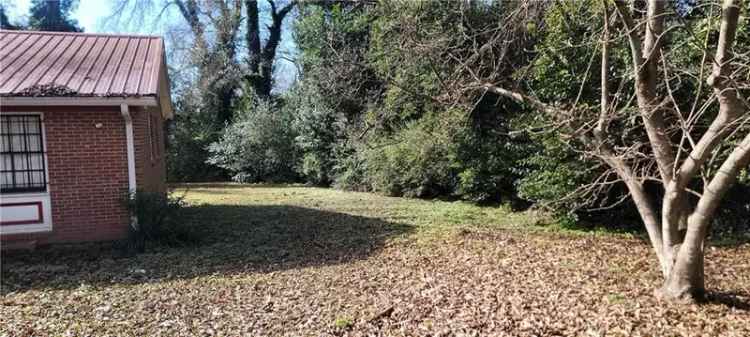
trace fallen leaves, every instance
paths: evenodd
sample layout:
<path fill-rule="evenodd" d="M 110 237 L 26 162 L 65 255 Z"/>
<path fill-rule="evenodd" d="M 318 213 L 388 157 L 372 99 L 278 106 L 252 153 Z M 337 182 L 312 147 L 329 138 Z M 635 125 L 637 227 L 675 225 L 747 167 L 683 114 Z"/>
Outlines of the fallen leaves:
<path fill-rule="evenodd" d="M 101 247 L 75 247 L 3 256 L 1 336 L 185 336 L 543 336 L 750 336 L 750 246 L 708 250 L 706 268 L 709 302 L 699 305 L 658 303 L 651 290 L 660 284 L 660 276 L 648 245 L 636 239 L 602 235 L 569 235 L 483 227 L 433 233 L 423 239 L 419 220 L 399 223 L 373 216 L 410 208 L 411 202 L 358 194 L 336 194 L 330 204 L 307 189 L 276 188 L 261 191 L 269 195 L 293 192 L 308 201 L 288 200 L 291 205 L 267 205 L 250 189 L 212 189 L 233 201 L 254 200 L 245 204 L 212 204 L 188 208 L 196 224 L 212 225 L 204 245 L 179 249 L 161 249 L 130 259 L 110 259 Z M 327 210 L 307 208 L 312 202 L 328 206 Z M 381 202 L 383 209 L 373 209 L 373 202 Z M 339 214 L 333 206 L 347 209 Z"/>

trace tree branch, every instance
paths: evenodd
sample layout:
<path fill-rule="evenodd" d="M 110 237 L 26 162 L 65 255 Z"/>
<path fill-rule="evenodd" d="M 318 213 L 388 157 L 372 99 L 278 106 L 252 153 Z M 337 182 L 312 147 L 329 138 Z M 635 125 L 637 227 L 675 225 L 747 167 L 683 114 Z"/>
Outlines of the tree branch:
<path fill-rule="evenodd" d="M 608 126 L 611 116 L 609 85 L 609 56 L 610 52 L 609 39 L 609 11 L 604 0 L 604 27 L 602 39 L 601 68 L 601 91 L 600 112 L 597 124 L 593 131 L 596 142 L 595 147 L 597 155 L 606 163 L 614 169 L 617 174 L 625 183 L 648 232 L 650 240 L 660 262 L 664 267 L 663 245 L 660 230 L 661 225 L 656 214 L 655 209 L 642 184 L 637 178 L 631 167 L 621 158 L 615 155 L 614 151 L 608 143 Z"/>
<path fill-rule="evenodd" d="M 670 140 L 666 132 L 663 110 L 656 96 L 656 78 L 658 74 L 655 61 L 660 54 L 659 35 L 662 29 L 663 13 L 663 5 L 660 0 L 649 0 L 648 5 L 647 23 L 645 42 L 641 43 L 637 33 L 637 29 L 626 3 L 621 0 L 616 0 L 615 4 L 618 12 L 627 30 L 635 76 L 635 88 L 639 109 L 662 179 L 666 182 L 672 181 L 674 156 Z M 649 57 L 644 59 L 644 51 Z"/>
<path fill-rule="evenodd" d="M 567 113 L 567 111 L 541 101 L 535 98 L 519 92 L 508 90 L 490 83 L 485 83 L 480 86 L 489 91 L 504 97 L 509 98 L 518 103 L 529 105 L 548 114 L 562 114 Z"/>
<path fill-rule="evenodd" d="M 205 27 L 200 21 L 198 13 L 198 8 L 197 4 L 195 0 L 175 0 L 175 3 L 184 19 L 186 20 L 189 26 L 193 32 L 195 36 L 196 42 L 200 48 L 207 48 L 207 42 L 205 38 Z"/>
<path fill-rule="evenodd" d="M 736 90 L 727 86 L 727 78 L 731 71 L 729 64 L 731 57 L 731 47 L 734 42 L 740 11 L 740 4 L 734 0 L 724 0 L 721 29 L 713 71 L 708 81 L 714 88 L 716 94 L 719 98 L 720 106 L 719 115 L 697 146 L 680 171 L 680 175 L 687 175 L 696 172 L 725 134 L 727 126 L 746 113 L 747 109 L 738 98 Z M 704 192 L 688 222 L 689 230 L 686 240 L 694 244 L 702 242 L 705 236 L 705 230 L 727 190 L 734 184 L 741 169 L 746 168 L 750 165 L 750 135 L 749 133 L 731 153 L 705 188 Z"/>
<path fill-rule="evenodd" d="M 712 73 L 706 83 L 712 86 L 720 104 L 719 114 L 714 120 L 681 166 L 676 178 L 676 188 L 681 190 L 697 172 L 726 134 L 729 129 L 728 127 L 744 114 L 744 107 L 737 95 L 737 90 L 729 86 L 729 75 L 732 71 L 730 63 L 732 56 L 731 48 L 734 42 L 739 15 L 739 6 L 731 0 L 726 0 L 725 4 L 717 49 Z"/>
<path fill-rule="evenodd" d="M 682 164 L 671 182 L 665 186 L 666 191 L 663 206 L 663 215 L 666 219 L 678 216 L 682 208 L 679 204 L 684 197 L 683 192 L 687 186 L 698 173 L 714 151 L 725 138 L 740 117 L 744 114 L 746 109 L 738 97 L 735 89 L 729 86 L 729 76 L 732 71 L 730 63 L 732 56 L 731 48 L 734 42 L 739 16 L 739 6 L 732 0 L 726 0 L 724 4 L 720 34 L 712 73 L 707 82 L 712 86 L 719 102 L 719 113 L 696 144 L 689 155 Z M 699 199 L 705 204 L 711 204 L 719 201 L 704 201 L 713 198 L 721 199 L 722 194 L 710 193 L 711 189 L 729 188 L 715 185 L 720 181 L 726 181 L 714 178 L 706 189 L 706 193 Z M 703 210 L 697 209 L 696 212 L 714 211 L 709 209 Z M 704 221 L 692 222 L 706 225 Z M 704 214 L 708 216 L 714 213 Z M 682 132 L 690 132 L 686 130 Z"/>

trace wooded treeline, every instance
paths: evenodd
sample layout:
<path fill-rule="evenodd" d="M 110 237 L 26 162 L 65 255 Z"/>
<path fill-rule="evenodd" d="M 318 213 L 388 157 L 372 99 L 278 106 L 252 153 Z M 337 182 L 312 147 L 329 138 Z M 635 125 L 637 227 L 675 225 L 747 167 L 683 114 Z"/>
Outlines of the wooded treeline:
<path fill-rule="evenodd" d="M 244 93 L 233 98 L 231 122 L 205 134 L 206 123 L 178 123 L 175 134 L 186 137 L 173 140 L 172 180 L 199 180 L 222 178 L 217 172 L 242 182 L 298 182 L 411 197 L 464 199 L 484 203 L 509 202 L 516 207 L 540 206 L 553 211 L 567 221 L 589 220 L 617 225 L 641 224 L 625 184 L 606 163 L 590 153 L 576 132 L 583 124 L 541 109 L 532 102 L 519 103 L 496 90 L 503 87 L 525 93 L 537 100 L 584 114 L 600 105 L 602 16 L 606 1 L 594 1 L 524 2 L 449 1 L 321 2 L 297 4 L 293 18 L 285 22 L 293 32 L 298 49 L 299 79 L 289 91 L 269 95 Z M 658 90 L 668 92 L 689 111 L 698 89 L 703 99 L 711 100 L 699 75 L 712 65 L 703 58 L 704 45 L 716 42 L 721 4 L 674 1 L 665 6 L 665 18 L 676 25 L 662 43 L 668 50 L 670 80 L 658 82 Z M 617 104 L 635 106 L 628 39 L 621 22 L 612 11 L 610 68 Z M 724 200 L 715 230 L 746 231 L 750 184 L 746 169 Z M 644 130 L 636 128 L 636 111 L 622 108 L 623 120 L 615 123 L 623 140 L 647 139 Z M 734 54 L 748 57 L 747 6 L 742 8 Z M 700 133 L 719 107 L 708 103 L 695 132 Z M 630 4 L 637 20 L 646 17 L 646 3 Z M 716 164 L 731 151 L 730 147 L 715 150 Z M 747 81 L 747 67 L 736 70 L 736 81 Z M 659 185 L 646 179 L 644 187 L 658 195 Z M 642 141 L 638 151 L 649 154 Z M 198 164 L 191 172 L 186 162 Z M 642 170 L 651 170 L 644 161 Z"/>

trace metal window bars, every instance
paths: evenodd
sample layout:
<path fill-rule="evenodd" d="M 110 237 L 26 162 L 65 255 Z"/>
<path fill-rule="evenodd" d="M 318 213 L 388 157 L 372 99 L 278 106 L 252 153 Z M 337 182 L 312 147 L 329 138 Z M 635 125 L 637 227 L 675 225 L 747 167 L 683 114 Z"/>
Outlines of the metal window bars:
<path fill-rule="evenodd" d="M 41 115 L 0 115 L 0 193 L 45 192 L 47 183 L 45 160 L 45 153 Z"/>

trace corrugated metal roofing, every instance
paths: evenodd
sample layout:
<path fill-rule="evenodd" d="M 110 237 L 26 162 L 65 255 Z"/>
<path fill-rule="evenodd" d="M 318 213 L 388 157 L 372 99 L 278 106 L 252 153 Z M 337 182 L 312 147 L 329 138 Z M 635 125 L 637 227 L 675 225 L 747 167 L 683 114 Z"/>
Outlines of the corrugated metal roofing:
<path fill-rule="evenodd" d="M 38 88 L 56 89 L 65 96 L 115 96 L 126 97 L 157 96 L 159 92 L 160 76 L 166 76 L 163 61 L 163 43 L 161 37 L 149 36 L 117 35 L 0 30 L 0 96 L 27 96 Z"/>

